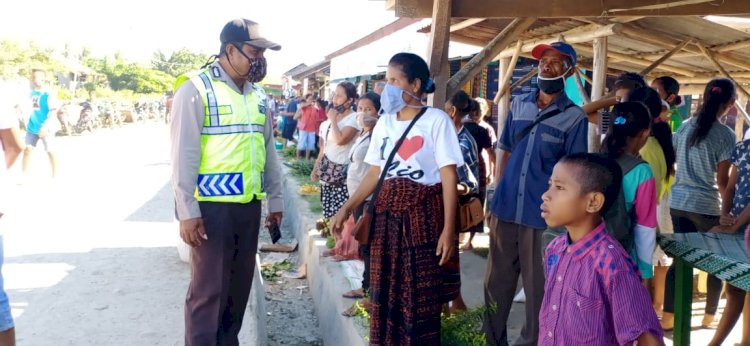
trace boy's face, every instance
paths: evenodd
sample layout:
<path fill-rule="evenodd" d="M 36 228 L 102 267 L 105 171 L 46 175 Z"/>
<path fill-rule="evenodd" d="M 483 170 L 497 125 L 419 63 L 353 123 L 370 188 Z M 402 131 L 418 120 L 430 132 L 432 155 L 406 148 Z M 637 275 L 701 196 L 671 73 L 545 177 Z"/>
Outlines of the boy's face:
<path fill-rule="evenodd" d="M 601 207 L 601 202 L 597 202 L 604 199 L 602 193 L 582 193 L 576 170 L 579 168 L 563 162 L 555 165 L 549 184 L 549 188 L 542 196 L 541 215 L 545 220 L 549 227 L 558 227 L 573 224 L 584 218 L 589 214 L 598 212 Z"/>

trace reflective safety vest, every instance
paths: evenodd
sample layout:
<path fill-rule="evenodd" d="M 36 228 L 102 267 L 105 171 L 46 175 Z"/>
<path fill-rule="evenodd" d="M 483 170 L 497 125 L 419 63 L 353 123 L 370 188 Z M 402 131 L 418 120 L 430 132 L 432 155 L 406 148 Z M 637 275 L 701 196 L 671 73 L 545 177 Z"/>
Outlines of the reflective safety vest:
<path fill-rule="evenodd" d="M 237 92 L 220 79 L 221 73 L 218 67 L 213 66 L 196 73 L 180 76 L 175 83 L 175 91 L 185 81 L 191 81 L 199 92 L 203 101 L 205 112 L 203 127 L 201 134 L 201 158 L 195 197 L 199 201 L 238 203 L 247 203 L 255 199 L 264 199 L 266 195 L 264 188 L 264 170 L 266 158 L 264 131 L 266 119 L 265 101 L 266 97 L 262 87 L 254 86 L 255 90 L 247 96 Z"/>

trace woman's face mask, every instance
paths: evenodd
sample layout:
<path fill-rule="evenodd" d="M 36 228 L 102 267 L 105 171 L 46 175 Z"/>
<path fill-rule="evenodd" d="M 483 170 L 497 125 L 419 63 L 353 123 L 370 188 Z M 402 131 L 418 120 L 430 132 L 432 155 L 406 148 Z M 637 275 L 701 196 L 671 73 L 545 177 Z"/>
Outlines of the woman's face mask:
<path fill-rule="evenodd" d="M 416 100 L 421 100 L 418 96 L 387 83 L 381 95 L 381 114 L 393 114 L 397 113 L 406 107 L 421 108 L 422 106 L 418 106 L 408 105 L 404 99 L 402 94 L 406 93 Z"/>
<path fill-rule="evenodd" d="M 365 113 L 361 113 L 357 115 L 357 122 L 359 127 L 363 129 L 368 128 L 373 128 L 377 122 L 378 118 L 376 117 L 371 116 Z"/>

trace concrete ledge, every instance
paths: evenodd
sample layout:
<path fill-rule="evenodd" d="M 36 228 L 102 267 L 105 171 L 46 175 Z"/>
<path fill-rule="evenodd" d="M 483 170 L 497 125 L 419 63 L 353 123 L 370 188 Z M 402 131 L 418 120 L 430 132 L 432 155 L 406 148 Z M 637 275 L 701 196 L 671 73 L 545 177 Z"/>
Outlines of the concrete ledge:
<path fill-rule="evenodd" d="M 342 294 L 349 290 L 349 284 L 339 264 L 326 258 L 321 258 L 320 254 L 326 249 L 326 239 L 319 236 L 319 232 L 315 229 L 315 222 L 321 216 L 310 213 L 307 202 L 298 195 L 300 186 L 290 173 L 289 169 L 284 166 L 285 174 L 284 188 L 285 202 L 285 211 L 284 226 L 288 229 L 295 230 L 299 246 L 300 265 L 306 264 L 307 279 L 320 325 L 321 336 L 326 345 L 343 345 L 352 346 L 367 345 L 364 338 L 369 332 L 360 319 L 343 317 L 341 313 L 350 307 L 356 300 L 343 298 Z"/>

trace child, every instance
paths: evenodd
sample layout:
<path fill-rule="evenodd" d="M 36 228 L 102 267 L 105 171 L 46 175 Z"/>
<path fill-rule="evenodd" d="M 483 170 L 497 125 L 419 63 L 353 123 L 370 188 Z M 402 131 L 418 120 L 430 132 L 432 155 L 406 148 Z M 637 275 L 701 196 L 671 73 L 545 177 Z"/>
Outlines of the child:
<path fill-rule="evenodd" d="M 628 215 L 631 215 L 630 224 L 630 232 L 633 236 L 634 246 L 630 255 L 637 264 L 643 279 L 647 280 L 653 278 L 653 254 L 655 249 L 657 220 L 656 219 L 656 184 L 652 170 L 647 162 L 643 161 L 628 171 L 623 173 L 622 190 Z M 649 111 L 641 102 L 623 102 L 614 106 L 612 111 L 613 121 L 601 150 L 611 159 L 621 161 L 636 158 L 650 136 L 652 122 Z"/>
<path fill-rule="evenodd" d="M 547 248 L 545 254 L 545 292 L 540 313 L 539 345 L 630 345 L 637 341 L 639 345 L 662 345 L 663 333 L 653 309 L 648 293 L 641 283 L 638 268 L 619 243 L 607 233 L 602 217 L 615 201 L 619 193 L 623 175 L 619 166 L 614 160 L 593 154 L 581 153 L 565 157 L 554 167 L 548 190 L 542 196 L 541 213 L 549 227 L 565 226 L 567 233 L 556 237 Z"/>

